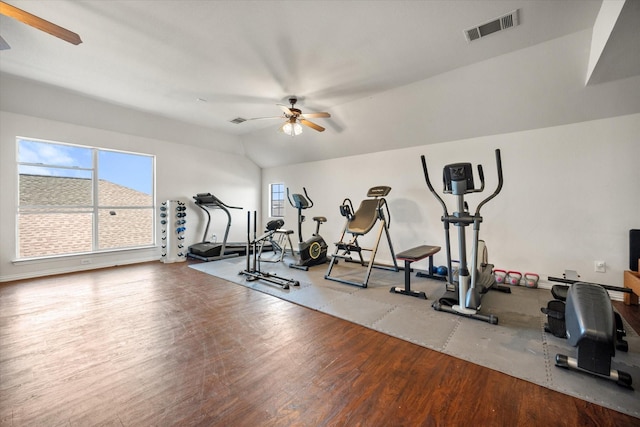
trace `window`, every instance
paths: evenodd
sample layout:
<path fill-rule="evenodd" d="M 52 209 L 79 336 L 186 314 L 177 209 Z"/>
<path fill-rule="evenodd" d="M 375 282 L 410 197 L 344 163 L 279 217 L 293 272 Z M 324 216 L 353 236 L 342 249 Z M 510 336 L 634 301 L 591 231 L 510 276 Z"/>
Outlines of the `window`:
<path fill-rule="evenodd" d="M 17 257 L 21 259 L 149 246 L 155 244 L 154 221 L 154 156 L 123 152 L 22 138 L 18 138 L 18 189 L 17 232 L 18 238 Z"/>
<path fill-rule="evenodd" d="M 280 183 L 270 184 L 270 217 L 284 217 L 284 184 Z"/>

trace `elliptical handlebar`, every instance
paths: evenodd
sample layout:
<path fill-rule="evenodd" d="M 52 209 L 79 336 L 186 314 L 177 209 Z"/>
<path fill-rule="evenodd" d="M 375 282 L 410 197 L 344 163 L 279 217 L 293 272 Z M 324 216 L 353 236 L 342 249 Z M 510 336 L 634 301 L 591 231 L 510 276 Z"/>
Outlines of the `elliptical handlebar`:
<path fill-rule="evenodd" d="M 484 175 L 482 165 L 478 164 L 477 168 L 478 170 L 479 177 L 481 182 L 481 187 L 478 189 L 474 190 L 474 192 L 480 192 L 484 191 L 485 185 Z"/>
<path fill-rule="evenodd" d="M 444 214 L 444 218 L 449 216 L 447 206 L 445 202 L 435 190 L 432 185 L 430 181 L 427 167 L 426 163 L 426 159 L 424 155 L 422 155 L 421 158 L 425 180 L 428 188 L 440 203 L 442 206 Z"/>
<path fill-rule="evenodd" d="M 476 209 L 475 215 L 479 217 L 480 210 L 484 205 L 499 194 L 503 185 L 503 175 L 500 149 L 496 149 L 495 152 L 497 173 L 498 177 L 498 184 L 494 192 L 481 202 L 479 204 Z M 426 163 L 426 158 L 422 154 L 421 158 L 425 180 L 428 188 L 440 203 L 442 206 L 445 218 L 449 217 L 447 206 L 445 202 L 435 190 L 430 181 Z M 478 164 L 478 172 L 481 182 L 481 187 L 472 191 L 473 192 L 480 192 L 484 190 L 485 186 L 485 180 L 482 166 Z"/>
<path fill-rule="evenodd" d="M 500 149 L 496 149 L 495 152 L 497 173 L 498 175 L 498 184 L 495 191 L 488 197 L 478 204 L 476 211 L 476 215 L 478 216 L 482 207 L 483 206 L 499 194 L 502 188 L 503 184 L 503 176 L 501 158 L 501 154 Z M 482 180 L 482 187 L 484 187 L 484 180 Z"/>

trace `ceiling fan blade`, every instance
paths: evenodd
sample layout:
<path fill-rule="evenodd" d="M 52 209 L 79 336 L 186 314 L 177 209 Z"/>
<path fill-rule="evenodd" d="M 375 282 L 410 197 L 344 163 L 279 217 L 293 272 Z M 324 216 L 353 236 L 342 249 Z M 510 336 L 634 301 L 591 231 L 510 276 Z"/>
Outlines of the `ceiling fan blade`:
<path fill-rule="evenodd" d="M 0 14 L 13 18 L 24 23 L 75 45 L 82 43 L 82 41 L 79 35 L 55 24 L 1 1 L 0 2 Z"/>
<path fill-rule="evenodd" d="M 286 106 L 281 104 L 275 104 L 280 108 L 281 108 L 284 113 L 288 115 L 292 115 L 294 114 L 289 107 Z"/>
<path fill-rule="evenodd" d="M 6 50 L 10 49 L 10 45 L 0 36 L 0 50 Z"/>
<path fill-rule="evenodd" d="M 307 113 L 301 114 L 301 117 L 308 118 L 330 118 L 331 116 L 329 113 L 325 112 L 317 112 L 315 113 Z"/>
<path fill-rule="evenodd" d="M 245 121 L 266 120 L 273 119 L 281 119 L 286 118 L 281 115 L 281 116 L 263 117 L 261 117 L 245 119 Z"/>
<path fill-rule="evenodd" d="M 325 128 L 318 125 L 314 123 L 304 119 L 300 119 L 299 122 L 304 125 L 309 127 L 317 131 L 321 132 L 325 130 Z"/>

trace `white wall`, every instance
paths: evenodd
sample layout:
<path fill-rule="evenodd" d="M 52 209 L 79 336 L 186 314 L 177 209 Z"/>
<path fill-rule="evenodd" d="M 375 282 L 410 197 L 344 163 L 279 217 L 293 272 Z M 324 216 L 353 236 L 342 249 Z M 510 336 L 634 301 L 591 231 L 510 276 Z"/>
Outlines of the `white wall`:
<path fill-rule="evenodd" d="M 317 121 L 328 130 L 321 133 L 308 130 L 296 138 L 284 138 L 272 128 L 242 136 L 249 157 L 264 168 L 368 153 L 396 148 L 448 142 L 457 140 L 543 128 L 638 113 L 640 112 L 640 76 L 586 86 L 584 82 L 589 55 L 591 31 L 585 30 L 580 32 L 466 66 L 423 80 L 330 108 L 331 118 Z M 482 44 L 469 44 L 469 49 L 481 49 Z"/>
<path fill-rule="evenodd" d="M 337 159 L 263 169 L 263 212 L 267 212 L 268 202 L 266 190 L 269 183 L 282 182 L 298 193 L 304 185 L 317 205 L 308 213 L 303 233 L 308 238 L 313 230 L 312 216 L 324 215 L 329 219 L 320 231 L 332 250 L 345 222 L 337 209 L 345 197 L 350 197 L 356 206 L 364 198 L 368 188 L 377 185 L 388 185 L 393 187 L 388 199 L 392 217 L 391 234 L 396 252 L 422 244 L 440 245 L 444 248 L 435 258 L 437 264 L 446 264 L 441 207 L 426 187 L 419 156 L 426 155 L 432 184 L 441 191 L 441 175 L 444 164 L 460 162 L 482 163 L 488 186 L 482 195 L 486 197 L 496 186 L 494 149 L 501 148 L 505 182 L 501 194 L 485 206 L 481 213 L 484 218 L 480 237 L 487 242 L 490 262 L 498 268 L 538 273 L 542 277 L 562 275 L 564 269 L 578 270 L 583 280 L 622 286 L 622 272 L 628 268 L 628 230 L 640 227 L 640 143 L 640 114 L 624 116 L 520 132 L 461 140 Z M 296 210 L 287 205 L 285 228 L 296 229 Z M 605 260 L 608 267 L 606 273 L 594 273 L 594 260 Z M 476 194 L 467 198 L 473 210 L 482 197 Z M 378 254 L 381 261 L 390 262 L 390 254 L 385 249 Z M 445 196 L 452 211 L 453 196 Z M 425 269 L 426 260 L 416 266 Z M 451 241 L 456 242 L 454 229 Z"/>
<path fill-rule="evenodd" d="M 191 244 L 200 240 L 204 231 L 204 213 L 192 203 L 192 196 L 199 192 L 212 192 L 227 204 L 246 208 L 241 211 L 233 211 L 230 241 L 246 241 L 246 211 L 259 208 L 260 202 L 260 169 L 251 161 L 240 155 L 184 144 L 121 133 L 4 111 L 0 111 L 0 230 L 0 281 L 100 267 L 160 259 L 159 246 L 152 249 L 79 256 L 15 263 L 17 190 L 16 159 L 16 136 L 28 137 L 55 141 L 151 154 L 156 156 L 156 203 L 172 198 L 188 202 L 186 243 Z M 210 234 L 223 235 L 226 217 L 220 212 L 214 212 Z M 80 265 L 80 259 L 91 258 L 91 265 Z"/>
<path fill-rule="evenodd" d="M 391 233 L 396 252 L 424 243 L 444 246 L 440 207 L 425 186 L 420 164 L 420 154 L 426 154 L 434 186 L 439 189 L 443 164 L 461 161 L 483 164 L 487 178 L 487 192 L 495 187 L 494 148 L 502 148 L 505 182 L 503 192 L 485 207 L 481 237 L 487 241 L 491 261 L 498 268 L 532 271 L 543 275 L 559 276 L 564 269 L 576 269 L 585 280 L 622 285 L 622 271 L 628 268 L 628 229 L 640 227 L 639 158 L 640 114 L 631 115 L 521 132 L 461 140 L 444 143 L 262 170 L 241 156 L 160 140 L 135 136 L 2 111 L 0 117 L 0 281 L 84 269 L 78 257 L 15 264 L 15 215 L 17 192 L 15 161 L 15 135 L 156 154 L 157 180 L 157 201 L 179 198 L 189 202 L 194 193 L 211 191 L 229 204 L 243 206 L 245 211 L 234 211 L 230 240 L 244 241 L 246 210 L 259 209 L 268 212 L 267 187 L 270 182 L 283 182 L 295 192 L 305 185 L 317 205 L 307 215 L 304 232 L 306 238 L 313 232 L 312 215 L 324 215 L 329 219 L 320 232 L 331 246 L 337 240 L 344 222 L 337 209 L 346 196 L 357 205 L 371 185 L 390 185 L 393 189 L 388 198 L 392 216 Z M 160 258 L 157 249 L 92 256 L 92 268 Z M 203 230 L 203 215 L 190 203 L 187 243 L 199 241 Z M 593 273 L 593 260 L 605 260 L 608 266 L 608 273 Z M 295 209 L 287 207 L 286 226 L 295 230 Z M 223 235 L 222 223 L 215 214 L 211 234 Z M 384 244 L 379 255 L 382 261 L 391 261 Z M 436 264 L 445 264 L 444 251 L 436 256 Z M 469 197 L 471 206 L 475 207 L 478 197 Z"/>

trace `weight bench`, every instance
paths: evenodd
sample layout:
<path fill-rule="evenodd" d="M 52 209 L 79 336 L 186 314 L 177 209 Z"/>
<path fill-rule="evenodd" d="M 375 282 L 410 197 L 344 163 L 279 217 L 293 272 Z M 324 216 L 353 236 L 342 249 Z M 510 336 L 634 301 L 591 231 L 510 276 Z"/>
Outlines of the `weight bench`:
<path fill-rule="evenodd" d="M 609 295 L 601 285 L 579 282 L 574 284 L 568 289 L 564 316 L 566 324 L 566 336 L 569 344 L 577 348 L 577 357 L 573 358 L 562 354 L 556 354 L 556 366 L 568 369 L 573 369 L 616 381 L 618 385 L 632 389 L 632 378 L 628 373 L 611 368 L 611 360 L 615 353 L 616 348 L 623 351 L 627 350 L 627 343 L 621 337 L 616 325 L 617 321 Z"/>
<path fill-rule="evenodd" d="M 435 246 L 422 245 L 402 252 L 396 255 L 396 259 L 404 261 L 404 289 L 395 286 L 390 289 L 390 293 L 397 293 L 417 297 L 423 299 L 427 299 L 425 292 L 411 290 L 411 263 L 421 260 L 428 257 L 429 259 L 429 275 L 423 277 L 428 277 L 432 274 L 433 266 L 433 255 L 440 251 L 441 247 Z"/>

